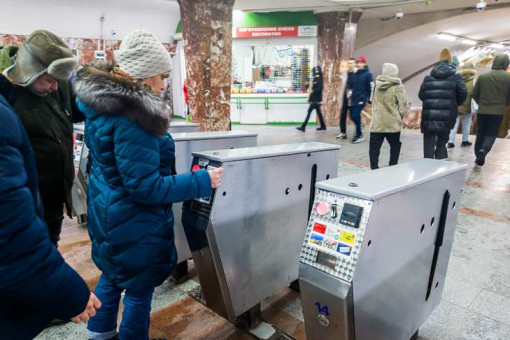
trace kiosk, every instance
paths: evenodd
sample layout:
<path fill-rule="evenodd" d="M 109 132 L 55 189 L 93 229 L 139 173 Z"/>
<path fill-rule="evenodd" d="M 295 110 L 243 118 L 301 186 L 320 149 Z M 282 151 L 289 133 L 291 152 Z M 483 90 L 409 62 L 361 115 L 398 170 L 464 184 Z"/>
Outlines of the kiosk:
<path fill-rule="evenodd" d="M 423 159 L 409 163 L 317 183 L 315 199 L 301 253 L 299 269 L 299 278 L 307 339 L 378 340 L 407 340 L 417 338 L 418 329 L 440 302 L 453 240 L 462 190 L 467 166 L 456 163 L 429 159 Z"/>
<path fill-rule="evenodd" d="M 194 153 L 192 169 L 224 167 L 221 187 L 213 191 L 212 196 L 184 202 L 182 220 L 201 284 L 204 297 L 208 306 L 217 313 L 231 321 L 240 321 L 242 327 L 250 328 L 256 325 L 259 320 L 261 301 L 297 279 L 300 249 L 304 238 L 316 180 L 324 180 L 337 175 L 339 146 L 314 142 Z"/>

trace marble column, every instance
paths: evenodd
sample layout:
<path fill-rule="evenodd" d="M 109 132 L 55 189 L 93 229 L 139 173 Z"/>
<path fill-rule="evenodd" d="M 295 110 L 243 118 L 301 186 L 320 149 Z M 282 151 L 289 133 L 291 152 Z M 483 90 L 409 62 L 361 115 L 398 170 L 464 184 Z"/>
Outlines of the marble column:
<path fill-rule="evenodd" d="M 186 81 L 189 97 L 189 110 L 192 122 L 200 123 L 200 131 L 215 131 L 230 130 L 230 97 L 232 50 L 232 15 L 234 0 L 177 0 L 180 6 L 186 65 Z"/>
<path fill-rule="evenodd" d="M 355 11 L 350 12 L 331 12 L 317 13 L 316 15 L 318 22 L 318 65 L 320 65 L 323 71 L 324 84 L 322 110 L 327 126 L 338 126 L 347 76 L 347 63 L 349 58 L 353 57 L 357 25 L 363 12 Z"/>

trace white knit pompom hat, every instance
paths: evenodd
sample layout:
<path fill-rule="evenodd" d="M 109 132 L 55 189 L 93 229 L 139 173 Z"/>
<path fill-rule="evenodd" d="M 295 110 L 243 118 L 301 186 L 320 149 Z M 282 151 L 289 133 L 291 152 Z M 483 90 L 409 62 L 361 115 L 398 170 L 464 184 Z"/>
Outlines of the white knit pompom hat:
<path fill-rule="evenodd" d="M 115 59 L 120 69 L 126 72 L 135 79 L 143 79 L 152 77 L 157 75 L 170 73 L 172 66 L 172 62 L 169 54 L 162 44 L 153 34 L 146 30 L 137 30 L 128 34 L 122 41 L 119 50 L 115 51 Z"/>

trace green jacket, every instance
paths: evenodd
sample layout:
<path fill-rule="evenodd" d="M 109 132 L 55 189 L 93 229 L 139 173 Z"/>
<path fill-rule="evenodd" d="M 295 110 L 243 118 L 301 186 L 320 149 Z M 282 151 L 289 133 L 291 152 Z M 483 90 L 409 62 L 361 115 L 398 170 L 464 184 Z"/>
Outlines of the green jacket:
<path fill-rule="evenodd" d="M 506 106 L 510 105 L 510 74 L 506 71 L 510 63 L 509 55 L 503 54 L 497 56 L 494 60 L 492 70 L 485 74 L 480 75 L 474 87 L 473 94 L 473 99 L 479 104 L 478 114 L 499 115 L 504 115 L 505 109 Z"/>
<path fill-rule="evenodd" d="M 460 73 L 466 86 L 467 90 L 467 95 L 466 99 L 462 105 L 458 107 L 458 113 L 461 114 L 468 114 L 472 113 L 471 104 L 474 85 L 474 81 L 477 73 L 476 70 L 470 69 L 463 69 L 458 73 Z"/>
<path fill-rule="evenodd" d="M 73 121 L 77 122 L 83 120 L 83 115 L 77 110 L 69 81 L 59 81 L 59 88 L 57 92 L 42 97 L 32 93 L 29 89 L 11 84 L 4 76 L 0 74 L 0 91 L 13 107 L 20 118 L 27 133 L 35 154 L 38 176 L 39 187 L 42 197 L 56 202 L 60 201 L 66 205 L 68 214 L 71 213 L 72 202 L 70 195 L 74 177 L 73 148 Z"/>
<path fill-rule="evenodd" d="M 375 90 L 373 98 L 372 120 L 370 126 L 370 132 L 377 133 L 391 133 L 400 132 L 402 128 L 402 117 L 408 112 L 410 107 L 407 98 L 406 91 L 399 78 L 386 75 L 381 75 L 377 77 Z"/>

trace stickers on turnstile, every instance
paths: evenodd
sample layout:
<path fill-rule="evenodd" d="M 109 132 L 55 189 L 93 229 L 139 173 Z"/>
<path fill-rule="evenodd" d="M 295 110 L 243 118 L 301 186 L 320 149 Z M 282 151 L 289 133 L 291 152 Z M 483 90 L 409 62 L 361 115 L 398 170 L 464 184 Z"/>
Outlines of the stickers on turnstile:
<path fill-rule="evenodd" d="M 309 244 L 317 249 L 336 256 L 340 254 L 347 256 L 351 256 L 352 246 L 356 238 L 355 234 L 349 232 L 335 225 L 331 224 L 322 223 L 315 221 L 313 224 L 312 233 L 309 240 Z"/>
<path fill-rule="evenodd" d="M 365 241 L 363 240 L 372 205 L 371 201 L 351 197 L 340 194 L 317 189 L 314 204 L 314 209 L 312 210 L 300 258 L 301 263 L 320 270 L 338 278 L 349 282 L 353 279 L 359 255 Z M 350 206 L 360 207 L 356 216 L 358 220 L 354 224 L 342 222 L 340 216 L 346 206 L 350 212 Z M 327 202 L 330 208 L 330 214 L 320 215 L 316 206 L 321 202 Z M 333 206 L 339 214 L 332 214 Z"/>

